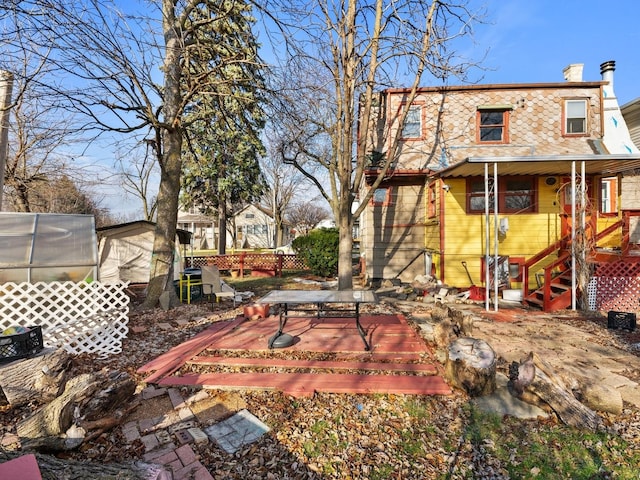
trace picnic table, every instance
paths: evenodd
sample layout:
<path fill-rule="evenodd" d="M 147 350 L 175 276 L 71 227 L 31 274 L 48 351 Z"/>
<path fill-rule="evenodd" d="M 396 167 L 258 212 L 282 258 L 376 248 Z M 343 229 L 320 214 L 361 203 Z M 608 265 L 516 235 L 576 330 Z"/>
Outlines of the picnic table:
<path fill-rule="evenodd" d="M 377 297 L 373 291 L 365 290 L 342 290 L 338 291 L 326 290 L 273 290 L 259 300 L 258 303 L 265 304 L 281 304 L 278 332 L 269 339 L 269 348 L 274 348 L 274 343 L 282 334 L 289 317 L 303 318 L 307 317 L 314 318 L 351 318 L 355 320 L 357 330 L 365 346 L 366 351 L 370 351 L 370 346 L 367 340 L 365 331 L 360 322 L 360 303 L 377 303 Z"/>

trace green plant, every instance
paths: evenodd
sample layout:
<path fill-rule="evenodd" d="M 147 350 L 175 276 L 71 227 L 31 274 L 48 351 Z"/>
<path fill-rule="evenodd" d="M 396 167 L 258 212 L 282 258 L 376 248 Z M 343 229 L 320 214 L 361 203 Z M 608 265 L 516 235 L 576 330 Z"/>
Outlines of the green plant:
<path fill-rule="evenodd" d="M 323 228 L 312 230 L 308 235 L 302 236 L 295 239 L 292 244 L 294 251 L 303 258 L 306 264 L 311 270 L 313 274 L 325 277 L 336 276 L 338 269 L 338 258 L 339 230 L 335 228 Z"/>
<path fill-rule="evenodd" d="M 640 448 L 611 433 L 586 431 L 559 424 L 531 422 L 481 412 L 470 405 L 466 410 L 467 418 L 465 440 L 497 460 L 508 473 L 511 478 L 527 479 L 540 478 L 602 479 L 606 478 L 637 479 L 637 467 L 640 463 Z"/>

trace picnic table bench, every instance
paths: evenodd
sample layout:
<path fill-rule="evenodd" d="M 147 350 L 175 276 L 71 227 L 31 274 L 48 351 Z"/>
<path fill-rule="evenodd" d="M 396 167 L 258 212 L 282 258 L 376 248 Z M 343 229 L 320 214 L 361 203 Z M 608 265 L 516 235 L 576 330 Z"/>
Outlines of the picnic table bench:
<path fill-rule="evenodd" d="M 319 290 L 273 290 L 263 297 L 256 303 L 265 304 L 280 304 L 279 325 L 277 332 L 269 340 L 269 348 L 273 348 L 276 341 L 282 334 L 289 317 L 336 318 L 351 318 L 355 320 L 357 330 L 365 346 L 365 350 L 369 351 L 371 347 L 367 340 L 365 331 L 360 322 L 360 303 L 377 303 L 377 297 L 373 291 L 365 290 L 343 290 L 339 291 Z M 338 305 L 353 305 L 352 308 L 338 308 Z"/>

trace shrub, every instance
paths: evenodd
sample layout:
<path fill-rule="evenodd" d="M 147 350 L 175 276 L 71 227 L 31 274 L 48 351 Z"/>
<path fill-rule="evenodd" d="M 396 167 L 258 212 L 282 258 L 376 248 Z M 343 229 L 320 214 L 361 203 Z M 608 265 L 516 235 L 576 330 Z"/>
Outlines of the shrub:
<path fill-rule="evenodd" d="M 338 261 L 339 231 L 335 228 L 322 228 L 313 230 L 307 235 L 296 238 L 292 243 L 292 247 L 297 254 L 303 258 L 306 264 L 311 270 L 313 274 L 325 277 L 335 276 L 338 271 Z"/>

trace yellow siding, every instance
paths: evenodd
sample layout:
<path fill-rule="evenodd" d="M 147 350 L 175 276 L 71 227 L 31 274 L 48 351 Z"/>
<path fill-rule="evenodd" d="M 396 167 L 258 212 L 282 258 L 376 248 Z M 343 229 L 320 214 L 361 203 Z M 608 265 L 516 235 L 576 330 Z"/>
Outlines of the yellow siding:
<path fill-rule="evenodd" d="M 481 263 L 486 251 L 486 216 L 477 214 L 466 215 L 466 181 L 462 179 L 449 179 L 450 191 L 444 195 L 446 217 L 444 221 L 444 246 L 442 250 L 445 260 L 445 283 L 456 286 L 469 286 L 469 278 L 461 262 L 466 262 L 474 284 L 482 284 L 484 280 L 481 276 Z M 555 189 L 546 186 L 543 179 L 539 179 L 538 214 L 498 214 L 498 220 L 508 218 L 509 228 L 505 235 L 498 234 L 498 254 L 504 256 L 528 258 L 554 243 L 560 238 L 560 208 Z M 494 226 L 495 216 L 490 214 L 489 243 L 491 256 L 495 253 L 495 245 Z"/>

